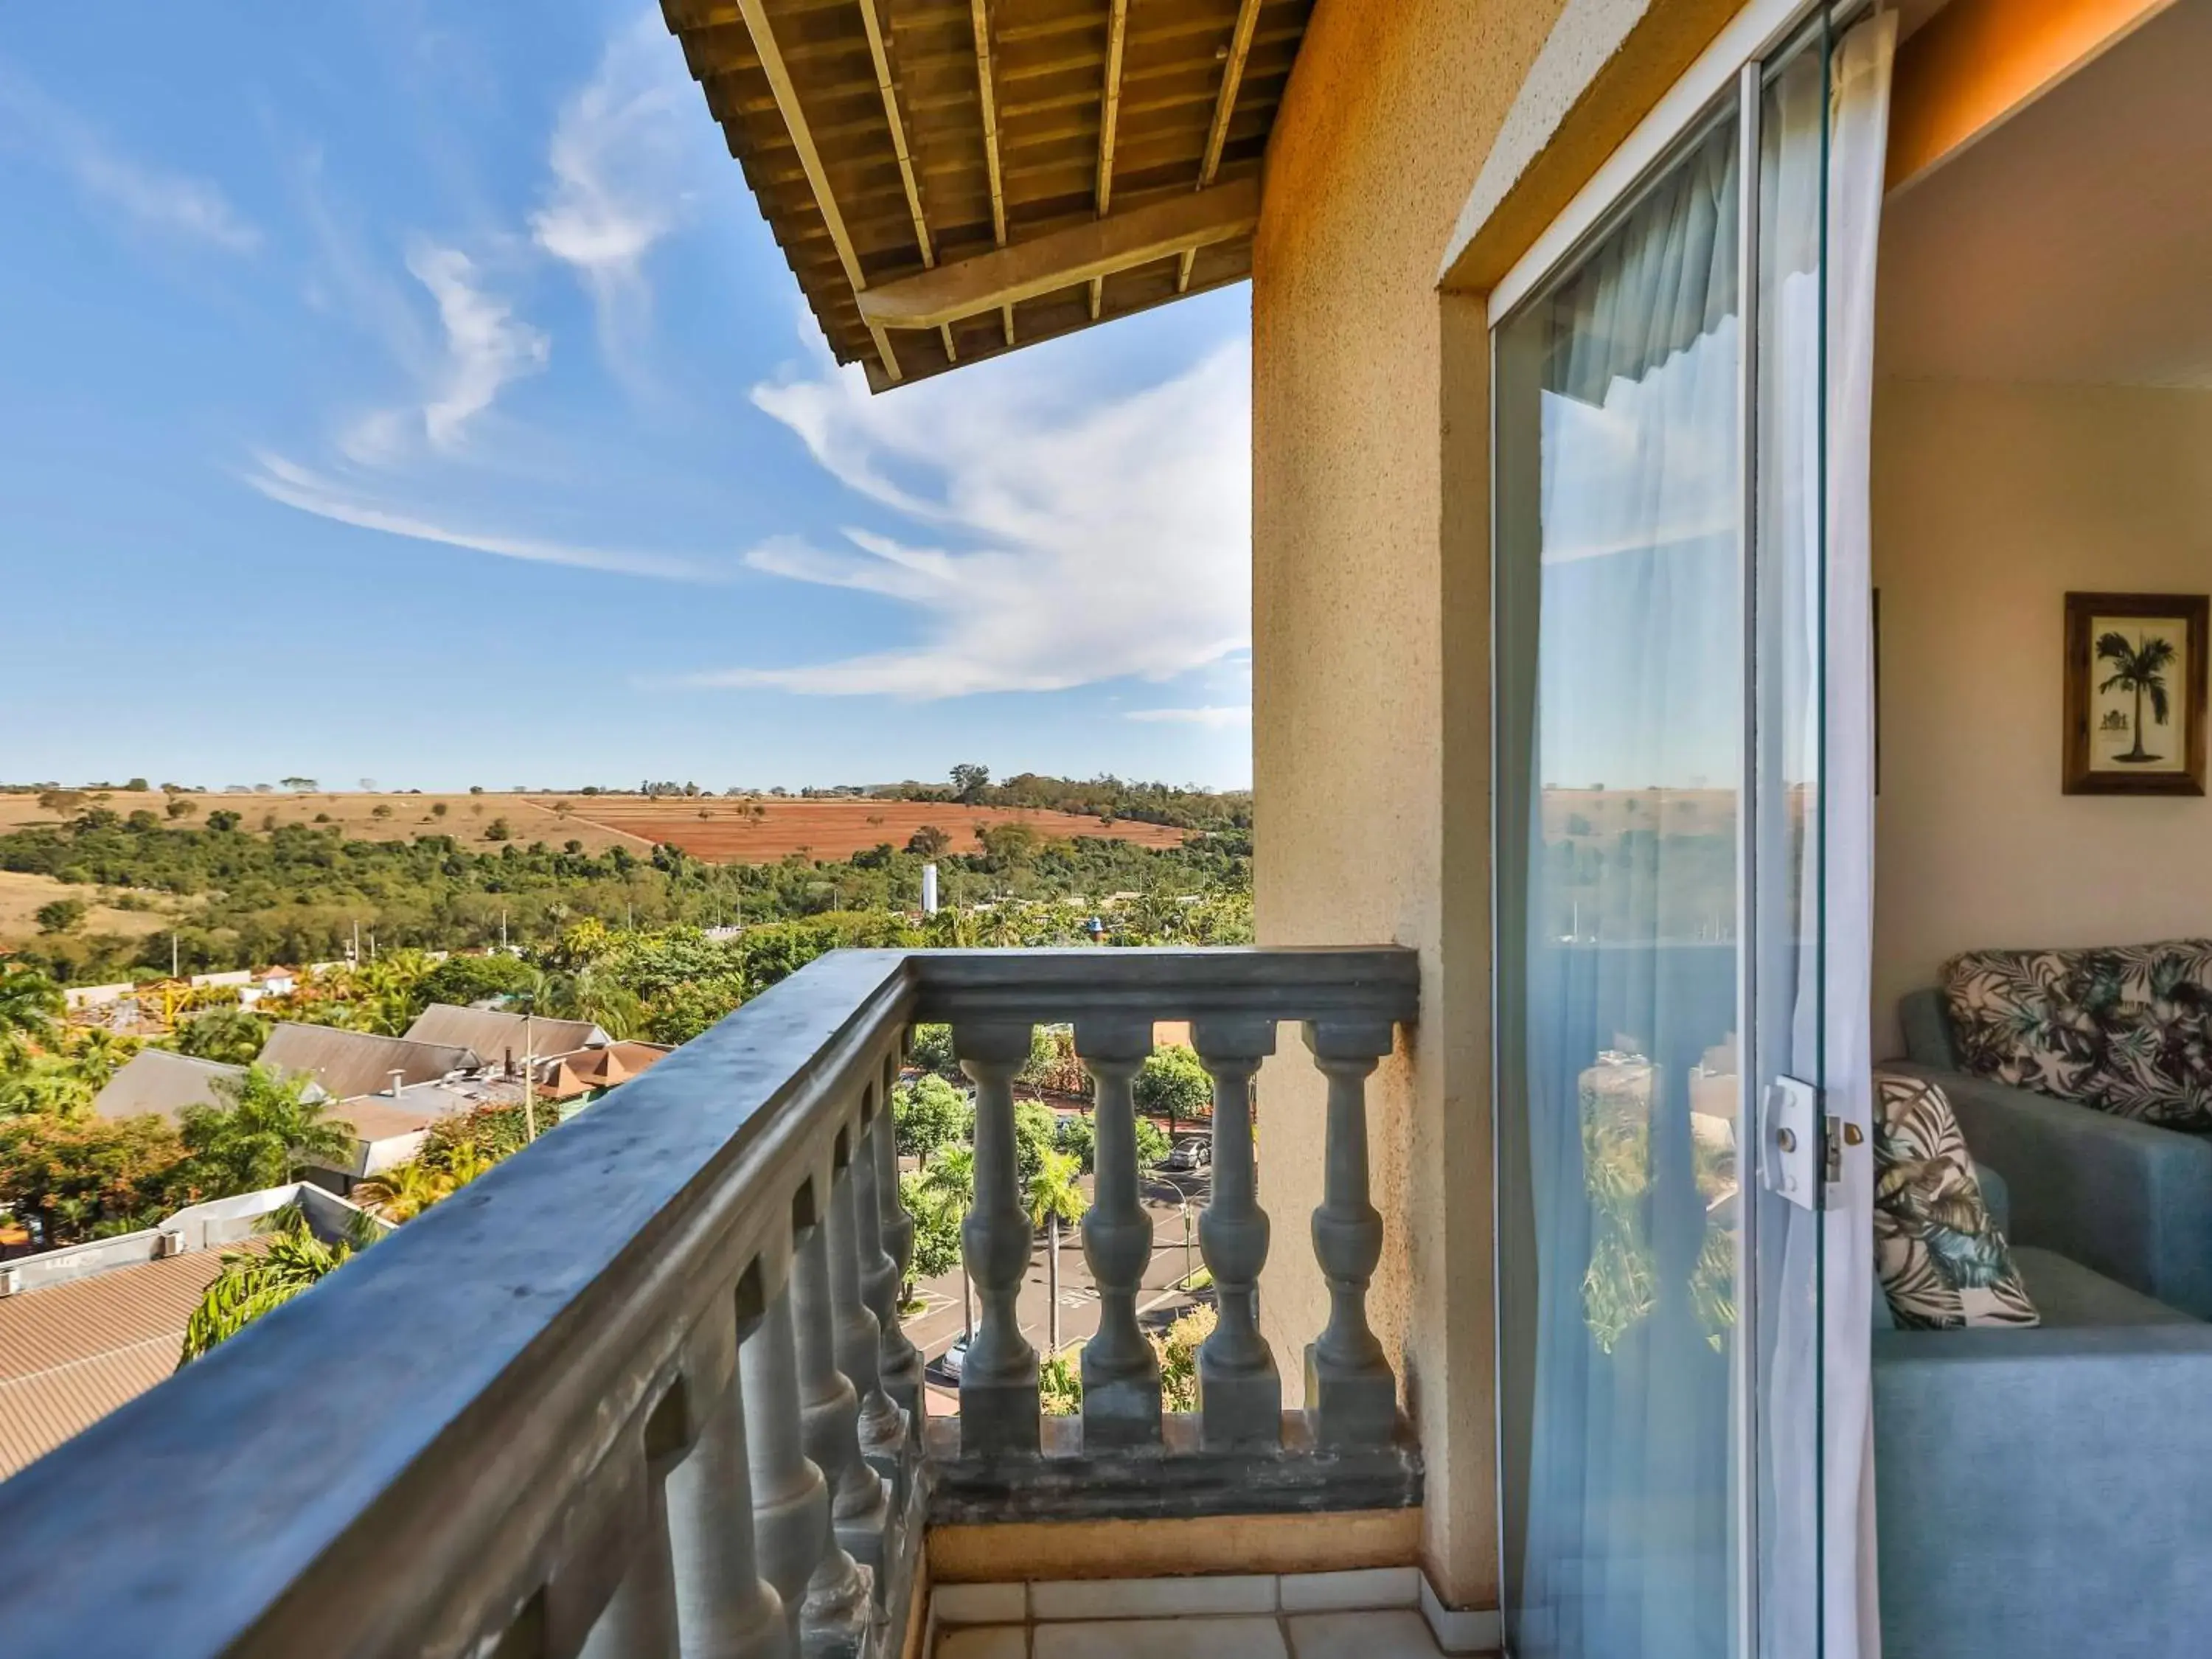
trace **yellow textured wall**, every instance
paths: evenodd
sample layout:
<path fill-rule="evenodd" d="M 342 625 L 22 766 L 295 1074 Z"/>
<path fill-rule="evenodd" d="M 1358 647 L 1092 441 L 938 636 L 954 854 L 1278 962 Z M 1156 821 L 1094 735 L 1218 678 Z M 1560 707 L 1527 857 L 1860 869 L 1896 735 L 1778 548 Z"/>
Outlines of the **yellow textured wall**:
<path fill-rule="evenodd" d="M 2212 931 L 2212 799 L 2065 796 L 2060 789 L 2063 596 L 2068 590 L 2212 592 L 2212 392 L 1884 381 L 1879 386 L 1874 434 L 1873 556 L 1881 609 L 1881 791 L 1877 805 L 1875 1040 L 1877 1054 L 1899 1052 L 1895 999 L 1929 982 L 1945 957 L 1970 947 L 2131 942 Z"/>
<path fill-rule="evenodd" d="M 1419 1035 L 1370 1085 L 1372 1187 L 1387 1231 L 1370 1313 L 1406 1385 L 1428 1465 L 1423 1560 L 1447 1600 L 1462 1606 L 1495 1606 L 1487 957 L 1486 341 L 1480 300 L 1439 296 L 1437 268 L 1490 143 L 1559 9 L 1555 0 L 1319 0 L 1271 147 L 1254 276 L 1255 701 L 1257 921 L 1262 943 L 1411 944 L 1422 951 L 1424 1011 Z M 1276 1231 L 1261 1297 L 1265 1323 L 1294 1396 L 1304 1348 L 1326 1320 L 1327 1300 L 1307 1243 L 1307 1218 L 1319 1198 L 1322 1093 L 1304 1050 L 1291 1034 L 1262 1079 L 1263 1197 Z"/>

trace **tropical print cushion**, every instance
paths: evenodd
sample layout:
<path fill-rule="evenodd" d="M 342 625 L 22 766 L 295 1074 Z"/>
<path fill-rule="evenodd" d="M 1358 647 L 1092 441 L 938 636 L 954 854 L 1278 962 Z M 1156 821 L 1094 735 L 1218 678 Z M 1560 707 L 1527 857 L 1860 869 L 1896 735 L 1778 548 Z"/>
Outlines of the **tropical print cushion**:
<path fill-rule="evenodd" d="M 1877 1273 L 1897 1324 L 1906 1328 L 2037 1325 L 2040 1322 L 2002 1237 L 1988 1215 L 1966 1146 L 1948 1100 L 1939 1087 L 1922 1078 L 1877 1073 L 1875 1081 L 1874 1152 L 1875 1176 L 1874 1231 Z"/>
<path fill-rule="evenodd" d="M 2185 939 L 2134 946 L 1969 952 L 1946 963 L 1942 980 L 1960 1063 L 1968 1073 L 2174 1129 L 2212 1130 L 2212 939 Z"/>

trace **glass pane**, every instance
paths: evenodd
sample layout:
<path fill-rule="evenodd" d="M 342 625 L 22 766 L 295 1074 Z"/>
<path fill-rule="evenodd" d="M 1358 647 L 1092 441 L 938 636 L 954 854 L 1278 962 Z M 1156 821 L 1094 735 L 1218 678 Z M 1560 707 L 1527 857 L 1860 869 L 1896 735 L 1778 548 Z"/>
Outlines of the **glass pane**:
<path fill-rule="evenodd" d="M 1576 269 L 1498 334 L 1501 1364 L 1507 1616 L 1511 1649 L 1525 1659 L 1720 1659 L 1736 1650 L 1738 1069 L 1738 820 L 1746 696 L 1738 265 L 1738 125 L 1730 113 L 1692 146 Z"/>
<path fill-rule="evenodd" d="M 1825 316 L 1823 271 L 1828 94 L 1824 29 L 1820 26 L 1767 77 L 1760 108 L 1757 325 L 1755 691 L 1757 738 L 1753 774 L 1753 1081 L 1758 1088 L 1786 1075 L 1825 1090 L 1823 721 L 1825 681 Z M 1824 1234 L 1818 1216 L 1753 1181 L 1757 1393 L 1756 1430 L 1762 1653 L 1813 1656 L 1820 1650 L 1821 1325 L 1818 1299 Z"/>

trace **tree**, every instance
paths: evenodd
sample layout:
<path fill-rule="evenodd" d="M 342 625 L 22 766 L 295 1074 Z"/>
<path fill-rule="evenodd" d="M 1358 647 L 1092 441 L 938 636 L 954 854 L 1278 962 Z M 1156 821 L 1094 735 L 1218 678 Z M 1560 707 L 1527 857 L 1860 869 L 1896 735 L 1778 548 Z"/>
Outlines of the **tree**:
<path fill-rule="evenodd" d="M 915 1234 L 902 1299 L 910 1299 L 913 1282 L 916 1278 L 934 1278 L 957 1269 L 962 1263 L 961 1224 L 964 1217 L 965 1202 L 953 1200 L 928 1185 L 922 1175 L 908 1172 L 900 1177 L 900 1195 L 902 1206 L 915 1222 Z"/>
<path fill-rule="evenodd" d="M 225 1252 L 219 1273 L 189 1318 L 178 1362 L 179 1370 L 277 1307 L 310 1290 L 367 1245 L 374 1235 L 365 1231 L 349 1239 L 327 1243 L 315 1236 L 298 1206 L 288 1205 L 271 1213 L 262 1224 L 268 1241 L 262 1249 Z"/>
<path fill-rule="evenodd" d="M 1140 1115 L 1135 1121 L 1135 1146 L 1138 1166 L 1140 1170 L 1155 1166 L 1168 1155 L 1171 1144 L 1167 1135 L 1151 1120 Z"/>
<path fill-rule="evenodd" d="M 1079 1220 L 1085 1205 L 1079 1184 L 1080 1168 L 1075 1158 L 1048 1148 L 1042 1153 L 1036 1172 L 1030 1177 L 1024 1193 L 1024 1206 L 1033 1228 L 1042 1225 L 1047 1228 L 1049 1352 L 1056 1354 L 1060 1349 L 1060 1250 L 1061 1222 Z"/>
<path fill-rule="evenodd" d="M 314 779 L 295 775 L 280 779 L 280 786 L 288 790 L 302 793 L 313 792 L 319 787 Z"/>
<path fill-rule="evenodd" d="M 442 818 L 447 815 L 449 811 L 449 804 L 442 799 L 433 803 L 430 809 L 433 817 Z"/>
<path fill-rule="evenodd" d="M 418 1158 L 392 1167 L 356 1184 L 352 1195 L 355 1201 L 387 1222 L 397 1225 L 412 1219 L 451 1193 L 455 1184 L 448 1176 Z"/>
<path fill-rule="evenodd" d="M 221 833 L 234 831 L 241 822 L 241 815 L 234 810 L 219 809 L 208 813 L 207 826 L 210 830 Z"/>
<path fill-rule="evenodd" d="M 951 846 L 951 838 L 948 832 L 936 825 L 925 823 L 916 830 L 907 842 L 906 850 L 908 854 L 927 859 L 941 857 Z"/>
<path fill-rule="evenodd" d="M 1147 1057 L 1133 1088 L 1139 1111 L 1167 1117 L 1169 1137 L 1175 1135 L 1178 1118 L 1200 1118 L 1212 1114 L 1212 1083 L 1193 1049 L 1181 1044 L 1169 1044 L 1158 1048 Z"/>
<path fill-rule="evenodd" d="M 951 781 L 957 796 L 963 803 L 974 804 L 988 787 L 990 775 L 988 767 L 976 763 L 968 763 L 957 764 L 951 770 Z"/>
<path fill-rule="evenodd" d="M 89 908 L 84 900 L 71 896 L 53 900 L 39 907 L 33 915 L 40 933 L 50 936 L 61 936 L 75 933 L 82 926 Z"/>
<path fill-rule="evenodd" d="M 257 1060 L 266 1040 L 268 1027 L 261 1018 L 240 1006 L 214 1008 L 185 1021 L 176 1032 L 177 1050 L 190 1056 L 226 1064 L 247 1065 Z"/>
<path fill-rule="evenodd" d="M 940 1076 L 927 1073 L 911 1082 L 901 1083 L 893 1093 L 892 1112 L 896 1146 L 901 1154 L 915 1157 L 920 1168 L 927 1168 L 931 1158 L 950 1146 L 965 1146 L 972 1140 L 975 1109 L 965 1094 Z"/>
<path fill-rule="evenodd" d="M 415 988 L 424 1006 L 433 1002 L 461 1006 L 525 992 L 533 988 L 537 971 L 518 957 L 496 952 L 484 955 L 453 955 L 429 968 Z"/>
<path fill-rule="evenodd" d="M 2112 758 L 2122 763 L 2144 763 L 2162 758 L 2145 750 L 2144 701 L 2148 696 L 2155 722 L 2162 726 L 2169 722 L 2170 705 L 2166 676 L 2177 656 L 2174 642 L 2166 636 L 2144 635 L 2133 641 L 2119 630 L 2110 630 L 2097 639 L 2095 652 L 2099 659 L 2112 664 L 2115 671 L 2098 685 L 2099 692 L 2133 692 L 2133 748 Z"/>
<path fill-rule="evenodd" d="M 946 1149 L 916 1180 L 917 1191 L 928 1207 L 917 1212 L 918 1224 L 921 1217 L 935 1212 L 950 1218 L 949 1224 L 956 1231 L 973 1203 L 975 1182 L 975 1159 L 972 1147 L 961 1146 Z M 964 1267 L 962 1275 L 963 1328 L 973 1334 L 972 1289 Z"/>
<path fill-rule="evenodd" d="M 505 842 L 512 840 L 513 833 L 508 820 L 503 816 L 493 817 L 483 831 L 483 840 L 493 842 Z"/>
<path fill-rule="evenodd" d="M 198 810 L 196 803 L 180 795 L 170 797 L 164 808 L 167 816 L 173 820 L 192 816 Z"/>
<path fill-rule="evenodd" d="M 393 817 L 393 809 L 389 803 L 379 802 L 370 809 L 372 817 L 380 820 L 387 820 Z"/>
<path fill-rule="evenodd" d="M 1015 1107 L 1015 1133 L 1018 1182 L 1025 1189 L 1035 1176 L 1045 1155 L 1054 1150 L 1057 1135 L 1057 1119 L 1050 1109 L 1036 1101 L 1019 1101 Z"/>
<path fill-rule="evenodd" d="M 44 975 L 28 969 L 0 968 L 0 1040 L 11 1035 L 33 1040 L 50 1038 L 65 1010 L 66 1000 L 60 988 Z"/>
<path fill-rule="evenodd" d="M 1094 1125 L 1087 1114 L 1077 1113 L 1060 1121 L 1056 1139 L 1057 1150 L 1076 1159 L 1082 1172 L 1087 1174 L 1095 1169 L 1096 1139 Z"/>
<path fill-rule="evenodd" d="M 213 1197 L 255 1191 L 283 1185 L 311 1163 L 342 1168 L 351 1164 L 356 1143 L 351 1124 L 327 1118 L 324 1103 L 307 1098 L 309 1079 L 284 1076 L 256 1063 L 239 1077 L 218 1079 L 213 1085 L 222 1102 L 187 1105 L 180 1114 L 181 1138 Z"/>
<path fill-rule="evenodd" d="M 43 1114 L 0 1119 L 0 1200 L 19 1218 L 37 1223 L 41 1247 L 50 1249 L 151 1224 L 178 1200 L 186 1198 L 184 1147 L 173 1125 L 153 1115 L 117 1121 L 88 1116 L 71 1120 Z"/>

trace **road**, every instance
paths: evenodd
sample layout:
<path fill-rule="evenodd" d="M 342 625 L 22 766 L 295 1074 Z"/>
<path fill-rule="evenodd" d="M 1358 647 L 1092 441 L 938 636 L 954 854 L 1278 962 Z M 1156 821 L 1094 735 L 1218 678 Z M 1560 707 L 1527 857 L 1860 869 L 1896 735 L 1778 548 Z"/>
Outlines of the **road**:
<path fill-rule="evenodd" d="M 1208 1176 L 1159 1174 L 1147 1176 L 1144 1203 L 1154 1224 L 1154 1245 L 1138 1305 L 1145 1324 L 1164 1326 L 1191 1305 L 1190 1298 L 1171 1287 L 1186 1274 L 1184 1205 L 1189 1219 L 1188 1266 L 1203 1266 L 1196 1244 L 1197 1218 L 1211 1189 Z M 1085 1340 L 1097 1330 L 1099 1303 L 1081 1247 L 1079 1224 L 1065 1224 L 1061 1231 L 1060 1340 L 1063 1347 Z M 933 1362 L 963 1332 L 962 1273 L 957 1271 L 919 1283 L 916 1289 L 927 1307 L 904 1321 L 905 1332 L 927 1361 Z M 1048 1275 L 1043 1234 L 1040 1233 L 1016 1306 L 1020 1329 L 1042 1354 L 1048 1346 Z M 932 1416 L 955 1414 L 957 1410 L 957 1389 L 931 1369 L 926 1374 Z M 1088 1196 L 1091 1182 L 1086 1176 L 1082 1183 Z"/>

